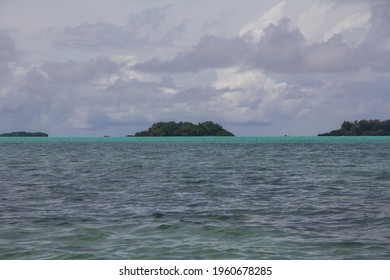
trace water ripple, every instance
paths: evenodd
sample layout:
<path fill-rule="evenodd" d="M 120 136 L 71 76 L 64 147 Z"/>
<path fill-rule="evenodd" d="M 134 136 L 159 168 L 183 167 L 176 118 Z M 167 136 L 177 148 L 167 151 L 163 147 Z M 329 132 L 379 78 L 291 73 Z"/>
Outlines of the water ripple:
<path fill-rule="evenodd" d="M 29 142 L 5 140 L 0 143 L 0 259 L 281 259 L 390 259 L 390 168 L 390 139 L 356 138 L 344 140 L 287 137 L 292 139 L 235 138 L 231 140 L 210 138 L 185 139 L 80 141 L 63 139 Z"/>

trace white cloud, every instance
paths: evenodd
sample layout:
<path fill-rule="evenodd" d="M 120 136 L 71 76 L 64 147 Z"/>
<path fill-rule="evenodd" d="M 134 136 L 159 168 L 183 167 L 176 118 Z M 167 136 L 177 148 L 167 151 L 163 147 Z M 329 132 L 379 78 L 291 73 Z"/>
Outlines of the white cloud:
<path fill-rule="evenodd" d="M 218 80 L 214 83 L 214 87 L 222 93 L 215 101 L 215 107 L 224 108 L 224 118 L 234 123 L 267 123 L 274 119 L 290 117 L 292 113 L 300 103 L 299 99 L 291 98 L 289 94 L 288 84 L 284 82 L 278 82 L 264 74 L 261 70 L 242 70 L 238 68 L 230 68 L 228 69 L 218 70 Z"/>
<path fill-rule="evenodd" d="M 251 70 L 245 71 L 234 67 L 230 68 L 222 69 L 217 71 L 217 81 L 215 81 L 213 86 L 217 89 L 220 90 L 226 89 L 230 90 L 249 89 L 253 88 L 256 89 L 264 89 L 268 91 L 277 91 L 285 87 L 287 85 L 284 83 L 278 83 L 273 80 L 262 72 L 258 70 Z"/>
<path fill-rule="evenodd" d="M 136 63 L 135 57 L 130 55 L 114 55 L 109 58 L 110 61 L 116 64 L 122 66 L 116 71 L 108 75 L 103 75 L 102 77 L 98 78 L 93 82 L 95 86 L 99 89 L 107 89 L 108 87 L 112 87 L 116 83 L 121 81 L 138 80 L 147 81 L 151 81 L 148 75 L 134 71 L 132 68 Z"/>
<path fill-rule="evenodd" d="M 297 27 L 303 35 L 307 44 L 317 43 L 330 38 L 334 35 L 339 33 L 348 29 L 361 27 L 366 29 L 366 26 L 363 27 L 364 23 L 367 23 L 368 17 L 368 7 L 365 1 L 349 1 L 351 2 L 343 1 L 312 1 L 311 5 L 300 14 L 297 20 Z"/>
<path fill-rule="evenodd" d="M 239 36 L 248 42 L 252 43 L 259 42 L 264 34 L 264 29 L 271 24 L 278 25 L 281 20 L 286 16 L 287 3 L 288 2 L 284 1 L 277 4 L 270 9 L 264 12 L 261 17 L 250 22 L 243 26 L 239 32 Z"/>
<path fill-rule="evenodd" d="M 363 43 L 369 31 L 370 27 L 369 22 L 371 18 L 371 12 L 366 12 L 362 14 L 355 14 L 348 17 L 344 19 L 340 22 L 332 29 L 324 34 L 323 41 L 326 41 L 337 35 L 341 34 L 343 38 L 343 41 L 347 43 L 350 47 L 356 47 Z"/>
<path fill-rule="evenodd" d="M 324 33 L 326 33 L 333 23 L 328 16 L 330 15 L 333 7 L 333 3 L 328 1 L 314 1 L 309 7 L 309 8 L 303 11 L 298 18 L 297 25 L 300 31 L 303 35 L 307 43 L 310 44 L 321 41 Z"/>

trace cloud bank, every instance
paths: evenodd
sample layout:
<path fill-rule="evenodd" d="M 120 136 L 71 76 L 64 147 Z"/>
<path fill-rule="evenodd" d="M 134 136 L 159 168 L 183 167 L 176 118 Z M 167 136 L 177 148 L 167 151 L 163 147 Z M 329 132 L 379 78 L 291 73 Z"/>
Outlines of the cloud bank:
<path fill-rule="evenodd" d="M 228 15 L 242 20 L 230 37 L 216 29 L 204 31 L 204 26 L 217 26 L 222 16 L 216 14 L 213 25 L 208 18 L 202 28 L 194 27 L 191 14 L 179 14 L 178 3 L 160 6 L 148 6 L 140 13 L 129 13 L 126 23 L 121 25 L 100 20 L 62 27 L 47 26 L 35 36 L 46 43 L 39 43 L 53 56 L 58 55 L 58 60 L 44 58 L 31 62 L 21 43 L 30 42 L 33 48 L 39 45 L 27 40 L 20 31 L 15 33 L 9 28 L 0 29 L 0 127 L 5 132 L 11 130 L 40 130 L 56 135 L 98 135 L 109 134 L 120 135 L 131 134 L 155 121 L 168 120 L 197 122 L 207 120 L 218 121 L 238 135 L 310 135 L 339 126 L 340 121 L 367 118 L 387 119 L 390 106 L 389 88 L 390 62 L 390 4 L 385 1 L 359 1 L 341 4 L 334 2 L 303 1 L 295 13 L 291 12 L 292 1 L 282 1 L 269 5 L 256 17 L 243 22 L 240 8 Z"/>

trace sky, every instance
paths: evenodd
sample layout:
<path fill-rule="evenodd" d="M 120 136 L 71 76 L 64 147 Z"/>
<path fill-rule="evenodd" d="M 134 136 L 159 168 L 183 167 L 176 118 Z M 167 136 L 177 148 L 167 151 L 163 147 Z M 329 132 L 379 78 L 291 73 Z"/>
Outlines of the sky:
<path fill-rule="evenodd" d="M 147 129 L 152 123 L 160 121 L 189 121 L 195 123 L 212 120 L 239 136 L 315 135 L 339 128 L 343 120 L 378 119 L 385 120 L 390 118 L 390 0 L 357 0 L 353 1 L 311 0 L 282 1 L 276 0 L 71 0 L 63 1 L 41 0 L 32 1 L 16 0 L 0 0 L 0 133 L 15 131 L 41 131 L 53 136 L 123 136 Z"/>

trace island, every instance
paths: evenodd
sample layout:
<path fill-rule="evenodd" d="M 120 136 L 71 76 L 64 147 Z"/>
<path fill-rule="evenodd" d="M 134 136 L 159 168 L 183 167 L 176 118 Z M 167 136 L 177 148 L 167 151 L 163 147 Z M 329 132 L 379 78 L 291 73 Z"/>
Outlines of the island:
<path fill-rule="evenodd" d="M 0 134 L 0 137 L 48 137 L 48 134 L 41 132 L 30 132 L 21 131 L 17 132 L 13 132 Z"/>
<path fill-rule="evenodd" d="M 220 124 L 209 121 L 201 122 L 203 123 L 194 124 L 190 122 L 177 122 L 171 121 L 169 122 L 159 122 L 155 123 L 147 130 L 135 133 L 135 135 L 133 136 L 140 137 L 165 136 L 234 136 L 234 134 L 230 132 L 223 128 Z"/>
<path fill-rule="evenodd" d="M 381 121 L 376 119 L 372 120 L 367 120 L 363 120 L 357 121 L 352 122 L 348 121 L 343 122 L 340 129 L 333 130 L 328 133 L 318 134 L 318 136 L 390 136 L 390 120 Z"/>

